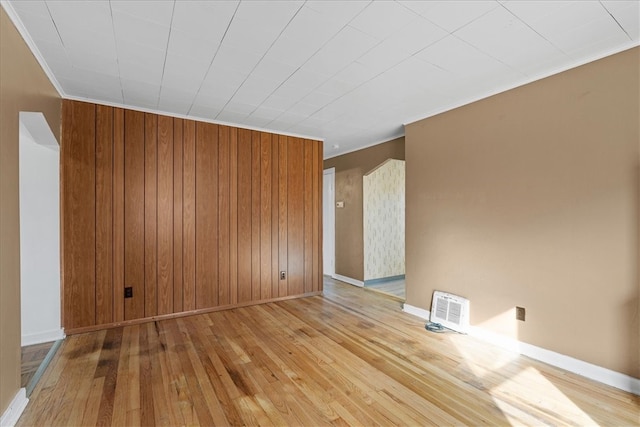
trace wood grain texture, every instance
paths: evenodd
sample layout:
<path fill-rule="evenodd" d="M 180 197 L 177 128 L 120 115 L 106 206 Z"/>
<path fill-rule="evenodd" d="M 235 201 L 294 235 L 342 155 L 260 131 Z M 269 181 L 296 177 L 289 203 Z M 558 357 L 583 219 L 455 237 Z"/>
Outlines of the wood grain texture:
<path fill-rule="evenodd" d="M 251 168 L 251 255 L 251 300 L 260 300 L 262 295 L 261 292 L 261 252 L 260 240 L 261 236 L 260 232 L 261 224 L 261 159 L 261 133 L 257 131 L 251 131 L 251 142 L 252 147 Z"/>
<path fill-rule="evenodd" d="M 217 305 L 218 297 L 218 177 L 217 171 L 218 161 L 218 126 L 206 123 L 196 123 L 196 230 L 196 309 L 203 308 Z"/>
<path fill-rule="evenodd" d="M 236 304 L 238 301 L 238 129 L 230 127 L 230 162 L 229 166 L 230 174 L 230 225 L 229 248 L 229 269 L 230 281 L 229 285 L 230 291 L 230 304 Z"/>
<path fill-rule="evenodd" d="M 125 150 L 124 143 L 125 137 L 124 110 L 120 108 L 114 108 L 113 113 L 113 228 L 113 298 L 114 304 L 113 309 L 114 321 L 119 322 L 124 320 L 124 296 L 125 278 L 124 273 L 125 239 L 124 235 L 125 229 L 124 216 L 125 184 L 125 162 L 124 158 Z"/>
<path fill-rule="evenodd" d="M 313 210 L 313 152 L 314 150 L 313 141 L 304 139 L 303 144 L 304 167 L 303 165 L 304 181 L 303 198 L 304 236 L 303 240 L 304 248 L 304 275 L 303 284 L 304 292 L 311 292 L 313 288 Z"/>
<path fill-rule="evenodd" d="M 185 311 L 196 309 L 196 293 L 195 289 L 196 277 L 196 256 L 195 252 L 196 244 L 196 174 L 195 176 L 196 164 L 195 122 L 185 120 L 183 130 L 183 288 L 183 305 Z"/>
<path fill-rule="evenodd" d="M 95 256 L 95 271 L 96 291 L 95 296 L 96 324 L 107 324 L 113 322 L 113 298 L 114 294 L 113 285 L 113 180 L 114 173 L 113 166 L 113 107 L 98 105 L 96 109 L 95 188 L 96 207 L 95 214 L 96 227 Z"/>
<path fill-rule="evenodd" d="M 226 126 L 220 126 L 218 129 L 219 133 L 218 140 L 218 165 L 217 169 L 218 177 L 218 242 L 218 305 L 228 305 L 230 302 L 230 145 L 229 136 L 230 128 Z"/>
<path fill-rule="evenodd" d="M 173 119 L 173 171 L 173 217 L 173 288 L 174 292 L 173 297 L 173 306 L 174 312 L 180 312 L 184 310 L 183 303 L 183 119 Z"/>
<path fill-rule="evenodd" d="M 124 119 L 124 237 L 125 241 L 124 260 L 124 273 L 125 287 L 133 287 L 133 297 L 124 300 L 124 307 L 125 320 L 145 317 L 145 137 L 145 122 L 144 113 L 125 109 Z"/>
<path fill-rule="evenodd" d="M 279 141 L 279 135 L 272 134 L 270 143 L 271 145 L 271 169 L 272 173 L 271 180 L 271 190 L 272 194 L 271 205 L 271 291 L 271 296 L 275 297 L 279 296 L 279 284 L 280 280 L 279 269 Z"/>
<path fill-rule="evenodd" d="M 304 290 L 304 180 L 304 140 L 292 137 L 288 137 L 287 180 L 287 225 L 288 245 L 287 249 L 288 269 L 288 294 L 301 294 Z"/>
<path fill-rule="evenodd" d="M 251 130 L 238 129 L 238 154 L 237 158 L 238 176 L 238 220 L 237 224 L 238 230 L 237 239 L 238 249 L 237 247 L 238 259 L 237 263 L 238 273 L 238 302 L 244 302 L 252 300 L 252 223 L 251 219 L 252 213 L 252 151 Z"/>
<path fill-rule="evenodd" d="M 73 101 L 63 101 L 62 156 L 62 183 L 63 235 L 63 252 L 64 296 L 63 323 L 65 328 L 72 328 L 84 325 L 94 325 L 96 321 L 95 301 L 96 297 L 95 235 L 96 231 L 96 219 L 95 215 L 96 199 L 95 153 L 96 149 L 96 105 Z"/>
<path fill-rule="evenodd" d="M 174 307 L 174 234 L 173 230 L 174 222 L 174 201 L 174 133 L 174 126 L 172 118 L 165 116 L 158 116 L 157 167 L 157 314 L 166 314 L 175 312 Z"/>
<path fill-rule="evenodd" d="M 272 219 L 272 157 L 271 134 L 262 132 L 260 142 L 260 216 L 260 299 L 267 299 L 271 298 L 272 282 L 272 259 L 271 255 L 272 245 L 271 241 L 272 233 L 271 223 Z"/>
<path fill-rule="evenodd" d="M 322 248 L 322 214 L 323 210 L 322 203 L 323 186 L 322 182 L 323 174 L 323 145 L 321 141 L 312 141 L 313 147 L 313 183 L 312 194 L 313 200 L 312 213 L 313 217 L 312 222 L 313 226 L 312 247 L 312 266 L 313 270 L 312 275 L 312 291 L 322 291 L 322 279 L 323 275 L 322 264 L 323 253 Z"/>
<path fill-rule="evenodd" d="M 278 225 L 279 239 L 279 266 L 278 270 L 287 272 L 289 263 L 288 252 L 288 161 L 289 145 L 287 136 L 278 135 L 278 161 L 279 165 L 278 178 L 278 193 L 279 201 L 278 205 L 279 217 Z M 284 280 L 279 280 L 279 285 L 278 296 L 283 296 L 288 294 L 288 275 L 286 275 Z"/>
<path fill-rule="evenodd" d="M 92 104 L 71 102 L 66 116 L 67 140 L 90 141 L 69 155 L 63 146 L 62 172 L 63 202 L 63 247 L 76 252 L 75 257 L 62 250 L 63 278 L 72 278 L 62 295 L 65 316 L 83 318 L 65 328 L 68 334 L 85 332 L 99 325 L 106 327 L 199 310 L 245 304 L 318 292 L 321 251 L 313 245 L 320 245 L 319 198 L 320 142 Z M 87 180 L 64 179 L 81 169 Z M 75 213 L 65 214 L 71 208 L 83 217 L 77 224 L 70 222 Z M 125 287 L 133 288 L 133 298 L 124 298 Z M 83 109 L 93 112 L 91 118 L 77 112 Z M 76 170 L 64 167 L 76 161 Z M 287 277 L 280 281 L 279 271 L 284 271 Z"/>
<path fill-rule="evenodd" d="M 398 301 L 358 288 L 327 279 L 324 295 L 246 307 L 68 337 L 47 369 L 17 425 L 193 425 L 587 425 L 636 425 L 640 412 L 639 397 L 492 346 L 465 335 L 451 333 L 435 334 L 426 331 L 422 320 L 403 312 Z"/>
<path fill-rule="evenodd" d="M 145 113 L 145 135 L 144 139 L 145 153 L 144 171 L 145 169 L 144 188 L 144 269 L 145 273 L 144 278 L 145 318 L 157 315 L 158 299 L 158 267 L 157 236 L 158 218 L 157 214 L 158 194 L 157 190 L 158 178 L 158 116 L 150 113 Z"/>

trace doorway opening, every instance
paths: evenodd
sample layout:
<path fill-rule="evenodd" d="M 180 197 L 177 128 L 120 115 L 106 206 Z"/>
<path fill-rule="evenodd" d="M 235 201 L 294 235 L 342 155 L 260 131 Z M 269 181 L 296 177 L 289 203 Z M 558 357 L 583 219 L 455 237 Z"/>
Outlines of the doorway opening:
<path fill-rule="evenodd" d="M 388 159 L 363 176 L 363 225 L 364 247 L 364 287 L 370 289 L 385 293 L 404 301 L 406 297 L 405 286 L 405 160 Z"/>
<path fill-rule="evenodd" d="M 51 358 L 64 334 L 61 324 L 60 295 L 60 210 L 59 145 L 42 113 L 32 112 L 20 112 L 19 153 L 20 240 L 20 281 L 22 372 L 22 387 L 26 387 L 27 397 L 33 389 L 44 368 L 44 363 Z"/>
<path fill-rule="evenodd" d="M 335 168 L 330 168 L 323 171 L 323 274 L 330 277 L 335 277 L 335 187 Z"/>

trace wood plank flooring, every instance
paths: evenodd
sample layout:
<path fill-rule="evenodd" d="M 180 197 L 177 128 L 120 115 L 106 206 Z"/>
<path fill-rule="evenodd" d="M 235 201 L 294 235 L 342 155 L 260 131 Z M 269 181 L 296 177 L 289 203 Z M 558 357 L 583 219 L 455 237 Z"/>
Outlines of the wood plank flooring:
<path fill-rule="evenodd" d="M 405 279 L 399 279 L 401 280 L 396 280 L 379 283 L 369 284 L 365 284 L 364 288 L 389 295 L 397 298 L 402 301 L 405 301 L 406 297 L 406 292 Z"/>
<path fill-rule="evenodd" d="M 21 387 L 26 387 L 29 383 L 53 346 L 56 342 L 47 342 L 49 343 L 44 343 L 27 346 L 21 348 Z"/>
<path fill-rule="evenodd" d="M 549 366 L 491 347 L 465 335 L 427 333 L 422 320 L 402 312 L 400 302 L 383 295 L 325 279 L 323 295 L 124 327 L 68 337 L 35 390 L 18 425 L 402 425 L 637 425 L 640 419 L 640 398 Z"/>

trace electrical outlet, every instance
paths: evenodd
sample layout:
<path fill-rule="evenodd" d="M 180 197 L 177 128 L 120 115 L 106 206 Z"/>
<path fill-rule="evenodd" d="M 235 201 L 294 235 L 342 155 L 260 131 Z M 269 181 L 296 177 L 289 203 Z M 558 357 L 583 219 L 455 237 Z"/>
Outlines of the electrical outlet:
<path fill-rule="evenodd" d="M 280 271 L 280 280 L 285 280 L 286 278 L 286 272 L 284 271 Z"/>
<path fill-rule="evenodd" d="M 133 288 L 131 287 L 125 287 L 124 292 L 124 297 L 127 298 L 132 298 L 133 296 Z"/>
<path fill-rule="evenodd" d="M 525 308 L 523 307 L 516 307 L 516 319 L 521 321 L 525 321 L 525 313 L 526 315 Z"/>

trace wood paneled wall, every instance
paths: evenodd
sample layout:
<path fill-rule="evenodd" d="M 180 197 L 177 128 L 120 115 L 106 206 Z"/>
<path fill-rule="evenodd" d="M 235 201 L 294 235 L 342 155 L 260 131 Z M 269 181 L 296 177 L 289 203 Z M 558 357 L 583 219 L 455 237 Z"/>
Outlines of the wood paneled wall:
<path fill-rule="evenodd" d="M 64 100 L 63 105 L 62 167 L 63 323 L 67 333 L 189 312 L 212 310 L 322 292 L 322 142 L 164 116 L 76 101 Z M 124 287 L 133 287 L 133 297 L 124 299 Z M 286 279 L 280 280 L 280 271 L 286 271 Z"/>

